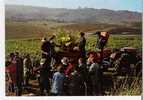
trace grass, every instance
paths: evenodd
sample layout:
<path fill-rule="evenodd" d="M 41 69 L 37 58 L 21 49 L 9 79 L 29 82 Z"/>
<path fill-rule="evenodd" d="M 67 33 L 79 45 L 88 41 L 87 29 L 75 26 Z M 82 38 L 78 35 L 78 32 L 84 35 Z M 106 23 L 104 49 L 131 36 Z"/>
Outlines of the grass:
<path fill-rule="evenodd" d="M 108 48 L 121 48 L 127 46 L 129 46 L 140 49 L 142 47 L 142 43 L 141 40 L 142 42 L 140 35 L 136 35 L 132 36 L 128 35 L 111 35 L 109 38 L 108 42 L 106 46 Z M 95 49 L 95 46 L 94 46 L 96 43 L 96 36 L 91 36 L 87 38 L 87 46 L 86 47 L 88 51 L 90 49 L 93 50 Z"/>
<path fill-rule="evenodd" d="M 20 39 L 6 40 L 6 55 L 7 55 L 11 52 L 18 51 L 22 53 L 22 54 L 25 53 L 29 53 L 33 56 L 39 56 L 40 54 L 40 47 L 41 43 L 40 38 L 38 39 Z M 135 47 L 136 48 L 141 49 L 142 45 L 141 38 L 139 35 L 132 36 L 126 35 L 111 35 L 108 42 L 106 46 L 108 48 L 119 48 L 127 46 Z M 87 38 L 86 49 L 87 50 L 97 50 L 95 49 L 96 41 L 96 36 L 92 35 L 89 36 L 85 38 Z M 61 36 L 62 38 L 62 35 L 57 35 L 56 41 L 58 44 L 61 40 L 60 39 Z M 79 39 L 78 38 L 78 37 L 74 35 L 76 39 L 75 40 Z"/>
<path fill-rule="evenodd" d="M 117 88 L 111 89 L 109 96 L 110 95 L 116 95 L 120 96 L 118 95 L 124 96 L 128 96 L 137 95 L 135 96 L 141 95 L 142 91 L 141 92 L 142 85 L 142 81 L 141 77 L 131 77 L 128 76 L 124 77 L 120 77 L 120 80 L 118 77 L 117 81 L 118 80 L 116 83 L 116 86 L 113 86 Z M 118 82 L 121 81 L 123 82 Z"/>
<path fill-rule="evenodd" d="M 55 32 L 57 31 L 57 27 L 64 25 L 67 25 L 64 23 L 51 22 L 47 21 L 49 22 L 45 21 L 32 21 L 22 22 L 10 21 L 6 21 L 6 39 L 17 39 L 21 38 L 19 39 L 28 38 L 33 38 L 42 37 L 46 34 L 50 35 L 50 34 Z"/>

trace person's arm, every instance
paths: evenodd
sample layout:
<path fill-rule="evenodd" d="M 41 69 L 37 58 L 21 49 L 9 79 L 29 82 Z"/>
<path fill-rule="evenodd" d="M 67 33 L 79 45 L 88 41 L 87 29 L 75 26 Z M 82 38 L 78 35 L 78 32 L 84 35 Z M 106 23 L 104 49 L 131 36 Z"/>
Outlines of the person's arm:
<path fill-rule="evenodd" d="M 34 73 L 35 72 L 39 71 L 42 67 L 43 66 L 39 66 L 39 67 L 33 69 Z"/>
<path fill-rule="evenodd" d="M 10 71 L 8 70 L 7 69 L 7 74 L 8 82 L 11 83 L 12 83 L 12 80 L 10 75 Z"/>
<path fill-rule="evenodd" d="M 95 72 L 96 65 L 94 64 L 92 64 L 89 69 L 89 73 L 92 74 Z"/>
<path fill-rule="evenodd" d="M 61 45 L 55 43 L 53 44 L 57 47 L 61 47 Z"/>
<path fill-rule="evenodd" d="M 90 73 L 93 72 L 94 67 L 93 64 L 89 67 L 89 71 Z"/>
<path fill-rule="evenodd" d="M 46 44 L 45 42 L 44 44 L 42 44 L 41 48 L 41 52 L 46 55 L 48 55 L 48 54 L 45 49 L 47 48 L 45 48 Z"/>
<path fill-rule="evenodd" d="M 48 55 L 48 53 L 42 50 L 42 53 L 46 55 Z"/>
<path fill-rule="evenodd" d="M 52 84 L 55 78 L 55 73 L 52 78 Z"/>

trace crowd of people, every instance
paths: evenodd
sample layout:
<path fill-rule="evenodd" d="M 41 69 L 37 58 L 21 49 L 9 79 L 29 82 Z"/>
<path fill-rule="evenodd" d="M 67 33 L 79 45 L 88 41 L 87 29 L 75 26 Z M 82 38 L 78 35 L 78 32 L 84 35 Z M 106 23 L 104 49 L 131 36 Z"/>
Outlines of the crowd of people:
<path fill-rule="evenodd" d="M 103 82 L 103 70 L 105 70 L 108 66 L 117 68 L 118 72 L 121 72 L 121 74 L 131 75 L 132 71 L 131 66 L 133 63 L 136 67 L 137 66 L 135 75 L 136 74 L 141 73 L 141 57 L 139 56 L 134 55 L 130 54 L 126 51 L 114 50 L 110 55 L 103 59 L 101 59 L 100 54 L 95 52 L 91 52 L 87 54 L 85 49 L 86 41 L 85 37 L 83 32 L 80 33 L 79 46 L 80 56 L 77 62 L 79 63 L 75 63 L 73 58 L 64 57 L 62 58 L 60 63 L 56 65 L 56 57 L 55 46 L 57 46 L 53 41 L 53 40 L 55 36 L 53 36 L 48 40 L 45 38 L 42 39 L 41 52 L 42 50 L 41 59 L 38 64 L 33 64 L 31 59 L 30 54 L 26 54 L 24 57 L 20 57 L 19 53 L 18 52 L 14 53 L 10 53 L 8 61 L 6 63 L 6 78 L 8 82 L 8 86 L 7 84 L 8 90 L 6 91 L 15 93 L 16 96 L 21 96 L 23 92 L 23 89 L 27 89 L 30 85 L 29 84 L 29 80 L 31 79 L 31 75 L 35 77 L 39 84 L 39 95 L 61 96 L 75 96 L 96 95 L 104 95 Z"/>

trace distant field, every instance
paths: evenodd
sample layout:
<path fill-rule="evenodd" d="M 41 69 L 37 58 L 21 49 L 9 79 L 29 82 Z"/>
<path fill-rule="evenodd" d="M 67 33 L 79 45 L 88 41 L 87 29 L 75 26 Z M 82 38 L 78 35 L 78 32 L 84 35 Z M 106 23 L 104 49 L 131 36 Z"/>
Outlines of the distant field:
<path fill-rule="evenodd" d="M 6 39 L 16 39 L 33 38 L 42 37 L 47 34 L 49 35 L 52 34 L 57 31 L 58 28 L 57 27 L 64 25 L 66 25 L 66 23 L 48 22 L 50 21 L 46 22 L 47 21 L 34 21 L 20 22 L 6 21 Z"/>
<path fill-rule="evenodd" d="M 127 24 L 123 25 L 105 24 L 100 24 L 94 23 L 96 24 L 82 23 L 65 23 L 53 21 L 25 21 L 21 22 L 11 21 L 6 21 L 6 39 L 22 39 L 33 38 L 37 38 L 45 36 L 48 36 L 54 33 L 58 33 L 59 30 L 65 30 L 69 32 L 82 32 L 80 31 L 94 33 L 97 31 L 108 31 L 113 34 L 141 34 L 141 25 L 137 24 Z"/>

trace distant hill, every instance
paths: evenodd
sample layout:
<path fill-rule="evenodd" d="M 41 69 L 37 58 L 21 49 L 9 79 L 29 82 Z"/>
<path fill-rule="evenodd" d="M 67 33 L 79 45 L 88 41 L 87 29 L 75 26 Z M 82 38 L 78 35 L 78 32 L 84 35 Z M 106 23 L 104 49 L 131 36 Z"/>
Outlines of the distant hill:
<path fill-rule="evenodd" d="M 95 9 L 91 8 L 73 9 L 55 8 L 38 7 L 26 6 L 10 5 L 6 5 L 5 11 L 6 16 L 6 20 L 21 21 L 42 20 L 62 22 L 85 23 L 101 23 L 116 24 L 132 22 L 141 22 L 141 17 L 142 19 L 141 13 L 137 12 L 127 11 L 116 11 L 104 9 Z"/>

